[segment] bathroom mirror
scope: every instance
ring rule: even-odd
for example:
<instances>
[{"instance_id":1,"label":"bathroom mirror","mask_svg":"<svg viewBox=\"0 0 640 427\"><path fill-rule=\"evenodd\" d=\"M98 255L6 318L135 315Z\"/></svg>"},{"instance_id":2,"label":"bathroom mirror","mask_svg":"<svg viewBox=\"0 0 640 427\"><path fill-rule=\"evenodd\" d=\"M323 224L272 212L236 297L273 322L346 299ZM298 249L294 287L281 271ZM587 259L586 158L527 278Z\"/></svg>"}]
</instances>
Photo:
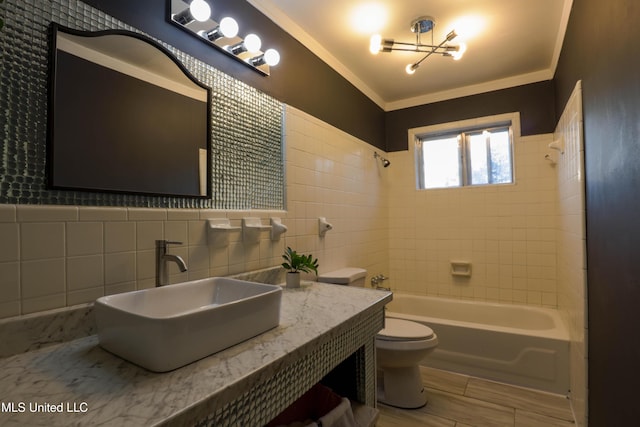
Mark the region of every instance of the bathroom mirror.
<instances>
[{"instance_id":1,"label":"bathroom mirror","mask_svg":"<svg viewBox=\"0 0 640 427\"><path fill-rule=\"evenodd\" d=\"M132 32L117 30L82 32L63 27L53 23L52 36L49 107L48 180L49 188L191 197L210 197L210 149L211 143L210 114L210 89L196 80L168 50L150 38Z\"/></svg>"}]
</instances>

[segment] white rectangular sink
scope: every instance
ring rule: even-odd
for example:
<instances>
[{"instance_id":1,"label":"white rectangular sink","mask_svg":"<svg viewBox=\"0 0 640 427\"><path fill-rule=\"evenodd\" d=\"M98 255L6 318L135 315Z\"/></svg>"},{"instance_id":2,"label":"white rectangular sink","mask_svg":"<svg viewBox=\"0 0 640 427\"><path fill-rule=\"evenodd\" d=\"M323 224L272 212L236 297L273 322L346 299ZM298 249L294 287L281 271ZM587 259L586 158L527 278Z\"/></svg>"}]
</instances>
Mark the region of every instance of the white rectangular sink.
<instances>
[{"instance_id":1,"label":"white rectangular sink","mask_svg":"<svg viewBox=\"0 0 640 427\"><path fill-rule=\"evenodd\" d=\"M100 346L110 352L154 372L166 372L180 367L239 343L279 325L282 290L280 286L270 285L220 277L215 277L167 286L101 297L94 303L94 309Z\"/></svg>"}]
</instances>

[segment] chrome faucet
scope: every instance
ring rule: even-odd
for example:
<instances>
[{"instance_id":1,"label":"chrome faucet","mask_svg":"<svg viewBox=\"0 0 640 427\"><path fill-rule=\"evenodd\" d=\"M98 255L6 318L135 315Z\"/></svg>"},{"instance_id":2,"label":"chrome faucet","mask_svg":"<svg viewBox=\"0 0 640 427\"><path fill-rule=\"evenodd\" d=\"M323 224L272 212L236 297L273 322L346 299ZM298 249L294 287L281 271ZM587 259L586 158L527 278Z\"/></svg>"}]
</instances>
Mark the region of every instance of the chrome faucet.
<instances>
[{"instance_id":1,"label":"chrome faucet","mask_svg":"<svg viewBox=\"0 0 640 427\"><path fill-rule=\"evenodd\" d=\"M389 279L389 277L387 277L382 274L378 274L378 275L372 277L371 280L371 284L372 288L374 288L380 290L390 291L391 289L387 287L385 287L379 286L383 283L382 282Z\"/></svg>"},{"instance_id":2,"label":"chrome faucet","mask_svg":"<svg viewBox=\"0 0 640 427\"><path fill-rule=\"evenodd\" d=\"M172 244L177 245L182 244L182 242L163 240L156 240L156 287L164 286L169 284L168 265L167 266L168 261L175 262L181 272L187 271L187 267L184 261L180 256L167 253L168 245Z\"/></svg>"}]
</instances>

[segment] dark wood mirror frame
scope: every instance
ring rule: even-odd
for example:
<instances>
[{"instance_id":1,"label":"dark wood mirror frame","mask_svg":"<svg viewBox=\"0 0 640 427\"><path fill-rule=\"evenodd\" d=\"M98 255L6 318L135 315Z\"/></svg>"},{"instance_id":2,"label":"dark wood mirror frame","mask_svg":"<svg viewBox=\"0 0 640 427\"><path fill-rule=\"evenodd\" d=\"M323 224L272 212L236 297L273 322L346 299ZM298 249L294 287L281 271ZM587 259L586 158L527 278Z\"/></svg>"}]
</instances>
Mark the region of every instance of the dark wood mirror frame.
<instances>
[{"instance_id":1,"label":"dark wood mirror frame","mask_svg":"<svg viewBox=\"0 0 640 427\"><path fill-rule=\"evenodd\" d=\"M78 31L52 23L51 33L47 163L48 187L55 189L203 198L211 198L211 89L198 81L172 53L156 41L137 33L120 30L89 32ZM80 44L79 52L90 51L96 46L97 58L106 58L116 51L122 51L122 56L115 61L120 63L133 60L135 69L154 66L156 62L149 55L160 55L157 60L169 73L159 80L179 79L171 82L172 89L139 78L96 62L92 59L87 59L68 52L69 47L61 48L69 39L72 47ZM119 46L104 50L106 37ZM129 46L122 50L122 41L129 41ZM182 93L173 86L186 88Z\"/></svg>"}]
</instances>

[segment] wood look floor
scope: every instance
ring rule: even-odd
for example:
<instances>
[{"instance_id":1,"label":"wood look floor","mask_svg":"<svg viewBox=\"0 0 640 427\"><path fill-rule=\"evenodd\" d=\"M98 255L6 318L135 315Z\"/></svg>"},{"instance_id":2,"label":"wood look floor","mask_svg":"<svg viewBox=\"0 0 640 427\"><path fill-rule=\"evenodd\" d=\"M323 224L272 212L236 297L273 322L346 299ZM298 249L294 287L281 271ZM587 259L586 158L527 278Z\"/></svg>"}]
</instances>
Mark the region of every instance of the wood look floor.
<instances>
[{"instance_id":1,"label":"wood look floor","mask_svg":"<svg viewBox=\"0 0 640 427\"><path fill-rule=\"evenodd\" d=\"M459 427L480 426L503 427L507 426L520 427L575 427L568 399L563 396L505 384L436 369L421 367L422 378L429 401L425 407L414 410L403 410L378 403L380 413L376 427Z\"/></svg>"}]
</instances>

